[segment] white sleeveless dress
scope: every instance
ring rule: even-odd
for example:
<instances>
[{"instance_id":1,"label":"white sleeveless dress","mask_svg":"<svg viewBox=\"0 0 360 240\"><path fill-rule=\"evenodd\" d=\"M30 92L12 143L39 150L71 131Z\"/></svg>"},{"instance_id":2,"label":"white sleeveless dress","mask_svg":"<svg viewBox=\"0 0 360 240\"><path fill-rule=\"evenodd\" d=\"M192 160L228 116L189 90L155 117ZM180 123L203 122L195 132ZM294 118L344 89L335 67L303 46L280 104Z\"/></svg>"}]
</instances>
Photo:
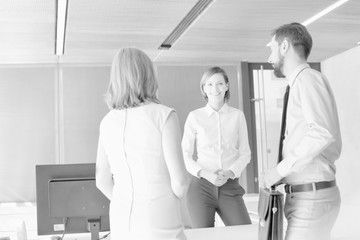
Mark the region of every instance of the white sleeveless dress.
<instances>
[{"instance_id":1,"label":"white sleeveless dress","mask_svg":"<svg viewBox=\"0 0 360 240\"><path fill-rule=\"evenodd\" d=\"M186 239L183 230L183 225L181 217L180 201L174 194L171 188L170 176L164 159L162 145L162 131L169 114L174 110L163 105L152 103L124 110L112 110L103 119L100 126L100 136L99 140L103 147L107 156L115 184L110 205L110 224L112 240L137 240Z\"/></svg>"}]
</instances>

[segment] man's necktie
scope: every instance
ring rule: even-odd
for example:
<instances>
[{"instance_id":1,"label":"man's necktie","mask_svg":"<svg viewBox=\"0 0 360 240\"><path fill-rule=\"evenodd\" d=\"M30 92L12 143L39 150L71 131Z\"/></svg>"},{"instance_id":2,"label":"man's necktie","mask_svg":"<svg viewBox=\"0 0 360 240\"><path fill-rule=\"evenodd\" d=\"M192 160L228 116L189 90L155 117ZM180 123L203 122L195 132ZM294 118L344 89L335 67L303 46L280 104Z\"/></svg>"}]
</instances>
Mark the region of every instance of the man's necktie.
<instances>
[{"instance_id":1,"label":"man's necktie","mask_svg":"<svg viewBox=\"0 0 360 240\"><path fill-rule=\"evenodd\" d=\"M282 161L283 139L284 141L285 135L286 123L286 119L288 100L290 88L289 85L287 85L285 95L284 94L283 107L282 117L281 126L281 130L279 146L278 161L278 163Z\"/></svg>"}]
</instances>

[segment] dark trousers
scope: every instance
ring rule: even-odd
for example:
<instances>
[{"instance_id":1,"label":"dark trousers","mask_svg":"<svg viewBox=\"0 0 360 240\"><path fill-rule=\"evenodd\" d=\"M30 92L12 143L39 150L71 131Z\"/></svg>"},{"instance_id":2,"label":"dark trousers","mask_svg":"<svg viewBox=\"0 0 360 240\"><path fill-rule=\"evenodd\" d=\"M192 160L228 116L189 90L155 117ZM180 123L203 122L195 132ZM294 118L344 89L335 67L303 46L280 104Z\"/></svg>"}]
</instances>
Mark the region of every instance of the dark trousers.
<instances>
[{"instance_id":1,"label":"dark trousers","mask_svg":"<svg viewBox=\"0 0 360 240\"><path fill-rule=\"evenodd\" d=\"M226 226L238 225L251 224L251 221L242 197L246 191L238 184L239 179L237 178L233 180L229 179L222 187L218 187L207 181L206 179L193 177L189 189L187 196L187 204L192 223L192 228L199 228L214 227L215 213L216 211Z\"/></svg>"}]
</instances>

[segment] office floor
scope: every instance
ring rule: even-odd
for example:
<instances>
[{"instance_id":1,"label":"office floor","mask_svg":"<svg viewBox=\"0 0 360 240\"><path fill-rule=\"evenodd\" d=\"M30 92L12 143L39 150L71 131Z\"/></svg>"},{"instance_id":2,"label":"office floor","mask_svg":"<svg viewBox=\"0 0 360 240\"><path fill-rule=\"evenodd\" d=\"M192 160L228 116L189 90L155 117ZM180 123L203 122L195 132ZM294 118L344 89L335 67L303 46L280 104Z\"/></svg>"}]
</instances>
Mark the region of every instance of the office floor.
<instances>
[{"instance_id":1,"label":"office floor","mask_svg":"<svg viewBox=\"0 0 360 240\"><path fill-rule=\"evenodd\" d=\"M19 239L17 233L22 231L24 221L28 240L40 239L43 240L51 240L50 236L45 236L37 237L36 210L36 203L0 203L0 240L7 238L13 240ZM360 229L358 223L358 219L360 210L360 206L348 205L343 204L339 216L332 232L333 240L356 240L360 239ZM245 195L244 199L251 217L253 224L257 224L257 195L248 194L250 195ZM66 240L77 240L84 239L84 234L74 234L72 235L66 235ZM217 226L222 226L222 224L217 217Z\"/></svg>"}]
</instances>

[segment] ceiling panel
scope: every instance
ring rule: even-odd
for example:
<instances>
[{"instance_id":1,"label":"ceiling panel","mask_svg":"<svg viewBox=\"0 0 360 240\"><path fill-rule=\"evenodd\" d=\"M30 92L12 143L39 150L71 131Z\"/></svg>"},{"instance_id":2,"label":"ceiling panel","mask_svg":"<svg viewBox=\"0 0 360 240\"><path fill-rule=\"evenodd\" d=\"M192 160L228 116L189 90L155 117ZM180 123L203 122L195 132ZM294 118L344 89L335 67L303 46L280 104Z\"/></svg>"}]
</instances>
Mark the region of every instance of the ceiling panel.
<instances>
[{"instance_id":1,"label":"ceiling panel","mask_svg":"<svg viewBox=\"0 0 360 240\"><path fill-rule=\"evenodd\" d=\"M55 1L43 0L0 0L0 63L33 62L36 58L36 61L48 62L52 62L56 61L56 56L54 55L55 29Z\"/></svg>"},{"instance_id":2,"label":"ceiling panel","mask_svg":"<svg viewBox=\"0 0 360 240\"><path fill-rule=\"evenodd\" d=\"M312 35L314 41L311 59L315 61L321 61L351 48L357 47L357 43L360 42L360 0L351 0L338 8L334 11L321 18L309 26L308 28Z\"/></svg>"},{"instance_id":3,"label":"ceiling panel","mask_svg":"<svg viewBox=\"0 0 360 240\"><path fill-rule=\"evenodd\" d=\"M179 61L183 55L187 62L221 62L248 61L252 62L267 61L269 51L265 46L270 40L270 34L271 30L285 23L295 22L303 22L318 12L335 2L336 1L322 0L313 1L311 0L293 1L283 0L272 1L262 0L217 0L207 11L176 44L173 48L167 51L163 51L157 61L161 62L174 61ZM339 11L346 9L352 14L352 21L344 21L344 15L335 11L334 14L339 14L338 18L333 21L340 27L334 31L334 24L322 24L321 21L315 22L309 26L309 30L314 37L315 47L322 45L322 47L313 52L309 60L316 61L324 60L329 57L334 53L345 50L352 46L345 43L351 39L360 39L360 10L359 1L350 1L339 8ZM326 45L321 43L327 38L335 36L337 31L345 33L337 38L337 43L327 41ZM350 34L346 34L344 30L346 26L354 31ZM326 16L322 19L326 20L328 16ZM313 26L322 25L318 28ZM332 18L329 13L329 18Z\"/></svg>"},{"instance_id":4,"label":"ceiling panel","mask_svg":"<svg viewBox=\"0 0 360 240\"><path fill-rule=\"evenodd\" d=\"M232 63L241 61L258 62L266 61L269 53L265 46L270 39L270 30L282 24L296 21L302 22L328 6L336 2L336 0L304 0L300 1L290 0L217 0L200 16L170 50L157 50L160 45L198 0L69 0L65 50L65 54L59 57L54 55L55 41L55 32L56 0L0 0L0 64L19 63L52 63L56 62L67 63L110 63L115 52L120 48L130 46L141 48L154 60L159 63L180 63L184 64L201 63ZM320 61L351 48L356 47L356 43L360 41L360 0L349 0L347 3L308 26L309 30L313 37L314 43L313 51L310 56L310 61Z\"/></svg>"},{"instance_id":5,"label":"ceiling panel","mask_svg":"<svg viewBox=\"0 0 360 240\"><path fill-rule=\"evenodd\" d=\"M117 49L130 46L141 48L148 53L151 58L155 58L158 53L158 48L163 40L170 33L197 1L193 0L138 0L134 1L124 0L120 1L112 0L102 1L76 0L69 3L68 27L66 35L65 55L62 60L66 62L79 61L101 61L110 62Z\"/></svg>"}]
</instances>

